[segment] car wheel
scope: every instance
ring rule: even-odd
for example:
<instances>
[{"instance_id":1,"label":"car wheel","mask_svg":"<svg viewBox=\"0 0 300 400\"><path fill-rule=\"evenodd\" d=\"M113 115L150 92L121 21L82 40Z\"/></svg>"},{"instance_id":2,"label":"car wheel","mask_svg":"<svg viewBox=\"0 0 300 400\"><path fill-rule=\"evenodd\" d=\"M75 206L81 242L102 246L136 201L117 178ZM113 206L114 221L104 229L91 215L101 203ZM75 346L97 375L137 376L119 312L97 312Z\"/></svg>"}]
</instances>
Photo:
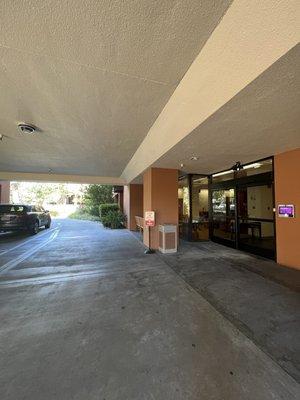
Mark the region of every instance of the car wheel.
<instances>
[{"instance_id":1,"label":"car wheel","mask_svg":"<svg viewBox=\"0 0 300 400\"><path fill-rule=\"evenodd\" d=\"M32 235L34 235L38 233L39 231L39 224L37 220L34 224L34 225L31 226L30 230L29 230Z\"/></svg>"},{"instance_id":2,"label":"car wheel","mask_svg":"<svg viewBox=\"0 0 300 400\"><path fill-rule=\"evenodd\" d=\"M49 229L51 224L50 220L45 226L45 229Z\"/></svg>"}]
</instances>

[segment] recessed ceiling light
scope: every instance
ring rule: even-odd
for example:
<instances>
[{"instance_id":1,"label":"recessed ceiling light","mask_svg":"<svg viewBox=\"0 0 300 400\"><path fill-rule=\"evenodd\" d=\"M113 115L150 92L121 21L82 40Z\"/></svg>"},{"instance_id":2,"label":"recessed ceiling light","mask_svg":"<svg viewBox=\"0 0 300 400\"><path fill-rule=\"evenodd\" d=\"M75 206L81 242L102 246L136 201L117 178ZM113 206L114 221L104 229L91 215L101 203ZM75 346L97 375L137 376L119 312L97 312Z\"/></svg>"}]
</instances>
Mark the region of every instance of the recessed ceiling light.
<instances>
[{"instance_id":1,"label":"recessed ceiling light","mask_svg":"<svg viewBox=\"0 0 300 400\"><path fill-rule=\"evenodd\" d=\"M183 168L184 166L183 162L182 164L181 162L180 167Z\"/></svg>"},{"instance_id":2,"label":"recessed ceiling light","mask_svg":"<svg viewBox=\"0 0 300 400\"><path fill-rule=\"evenodd\" d=\"M20 123L19 125L18 123L18 127L21 132L22 133L29 134L29 135L33 134L36 130L36 127L32 126L34 125L24 123Z\"/></svg>"},{"instance_id":3,"label":"recessed ceiling light","mask_svg":"<svg viewBox=\"0 0 300 400\"><path fill-rule=\"evenodd\" d=\"M192 161L197 161L198 159L198 157L197 156L193 156L189 159Z\"/></svg>"}]
</instances>

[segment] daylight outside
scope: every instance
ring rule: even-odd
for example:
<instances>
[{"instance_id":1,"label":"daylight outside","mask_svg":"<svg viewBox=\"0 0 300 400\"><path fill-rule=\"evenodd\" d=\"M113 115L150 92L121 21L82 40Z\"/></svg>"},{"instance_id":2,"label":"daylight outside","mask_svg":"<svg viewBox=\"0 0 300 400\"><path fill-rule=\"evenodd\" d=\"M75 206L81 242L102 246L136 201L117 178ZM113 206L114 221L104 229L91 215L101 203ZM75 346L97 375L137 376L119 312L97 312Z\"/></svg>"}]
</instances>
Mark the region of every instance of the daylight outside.
<instances>
[{"instance_id":1,"label":"daylight outside","mask_svg":"<svg viewBox=\"0 0 300 400\"><path fill-rule=\"evenodd\" d=\"M300 245L300 1L255 0L115 1L1 0L0 9L0 400L298 400L300 396Z\"/></svg>"}]
</instances>

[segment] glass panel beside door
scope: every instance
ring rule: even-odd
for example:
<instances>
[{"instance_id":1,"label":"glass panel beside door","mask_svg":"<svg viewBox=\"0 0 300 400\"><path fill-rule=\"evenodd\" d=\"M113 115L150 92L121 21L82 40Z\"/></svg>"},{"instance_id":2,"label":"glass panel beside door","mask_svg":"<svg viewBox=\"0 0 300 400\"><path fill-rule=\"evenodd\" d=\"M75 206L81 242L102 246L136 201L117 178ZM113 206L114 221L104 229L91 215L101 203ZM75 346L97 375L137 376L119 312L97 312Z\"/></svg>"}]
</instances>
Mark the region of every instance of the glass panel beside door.
<instances>
[{"instance_id":1,"label":"glass panel beside door","mask_svg":"<svg viewBox=\"0 0 300 400\"><path fill-rule=\"evenodd\" d=\"M205 240L209 240L209 213L208 198L209 200L208 191L208 179L209 178L197 175L192 175L191 184L191 217L192 215L191 222L192 226L191 233L191 240L196 241Z\"/></svg>"},{"instance_id":2,"label":"glass panel beside door","mask_svg":"<svg viewBox=\"0 0 300 400\"><path fill-rule=\"evenodd\" d=\"M178 196L179 228L179 237L182 239L189 240L190 234L190 186L188 177L185 177L179 180L178 192Z\"/></svg>"},{"instance_id":3,"label":"glass panel beside door","mask_svg":"<svg viewBox=\"0 0 300 400\"><path fill-rule=\"evenodd\" d=\"M224 189L212 190L212 238L217 241L224 242L233 246L235 246L236 237L235 208L235 188Z\"/></svg>"}]
</instances>

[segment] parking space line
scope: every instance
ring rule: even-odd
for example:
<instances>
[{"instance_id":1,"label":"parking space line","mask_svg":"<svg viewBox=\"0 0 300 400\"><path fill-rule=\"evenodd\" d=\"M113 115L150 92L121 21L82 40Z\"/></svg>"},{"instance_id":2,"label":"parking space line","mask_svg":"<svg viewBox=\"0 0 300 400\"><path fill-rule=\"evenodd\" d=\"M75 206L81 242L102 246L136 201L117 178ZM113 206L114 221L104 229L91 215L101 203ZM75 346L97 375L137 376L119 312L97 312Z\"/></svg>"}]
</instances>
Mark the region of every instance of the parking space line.
<instances>
[{"instance_id":1,"label":"parking space line","mask_svg":"<svg viewBox=\"0 0 300 400\"><path fill-rule=\"evenodd\" d=\"M49 239L46 240L46 241L39 244L29 250L26 251L22 254L10 261L0 267L0 274L4 271L10 270L18 265L23 261L28 258L42 248L54 240L57 236L60 230L59 228L55 228Z\"/></svg>"},{"instance_id":2,"label":"parking space line","mask_svg":"<svg viewBox=\"0 0 300 400\"><path fill-rule=\"evenodd\" d=\"M1 256L26 244L41 237L42 237L48 233L52 232L53 231L58 228L51 228L53 229L49 229L46 231L38 234L38 235L26 240L19 244L13 247L6 250L0 251L0 256Z\"/></svg>"}]
</instances>

